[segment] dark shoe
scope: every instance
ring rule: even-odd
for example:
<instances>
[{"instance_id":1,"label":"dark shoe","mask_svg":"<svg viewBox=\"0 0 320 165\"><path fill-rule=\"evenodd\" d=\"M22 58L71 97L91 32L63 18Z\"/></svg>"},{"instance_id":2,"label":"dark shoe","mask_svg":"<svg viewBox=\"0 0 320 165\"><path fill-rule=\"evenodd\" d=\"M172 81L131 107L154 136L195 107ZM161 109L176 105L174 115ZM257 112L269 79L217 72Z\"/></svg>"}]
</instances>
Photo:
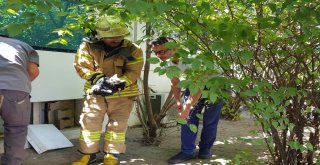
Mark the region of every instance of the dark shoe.
<instances>
[{"instance_id":1,"label":"dark shoe","mask_svg":"<svg viewBox=\"0 0 320 165\"><path fill-rule=\"evenodd\" d=\"M179 153L169 159L168 162L170 164L175 164L183 162L188 160L193 159L196 157L195 153L193 154L188 154L181 152L179 152Z\"/></svg>"},{"instance_id":2,"label":"dark shoe","mask_svg":"<svg viewBox=\"0 0 320 165\"><path fill-rule=\"evenodd\" d=\"M209 149L200 149L198 154L198 158L201 159L208 159L212 157L211 150Z\"/></svg>"}]
</instances>

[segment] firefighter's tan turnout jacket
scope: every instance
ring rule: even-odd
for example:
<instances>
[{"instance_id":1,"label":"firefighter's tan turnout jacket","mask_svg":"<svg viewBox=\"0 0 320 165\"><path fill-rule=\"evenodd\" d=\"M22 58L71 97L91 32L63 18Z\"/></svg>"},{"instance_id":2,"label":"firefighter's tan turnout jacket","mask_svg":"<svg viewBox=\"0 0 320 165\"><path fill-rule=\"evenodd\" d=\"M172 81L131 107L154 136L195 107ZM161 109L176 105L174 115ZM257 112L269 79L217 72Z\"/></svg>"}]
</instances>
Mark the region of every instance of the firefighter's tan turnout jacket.
<instances>
[{"instance_id":1,"label":"firefighter's tan turnout jacket","mask_svg":"<svg viewBox=\"0 0 320 165\"><path fill-rule=\"evenodd\" d=\"M115 93L111 96L107 96L106 99L111 99L115 98L135 96L139 95L139 92L137 84L137 80L140 76L143 65L144 64L143 53L140 47L125 38L122 43L121 47L114 51L108 53L104 50L103 46L92 43L87 42L83 42L78 49L75 57L74 66L76 70L80 77L86 80L84 87L84 92L88 94L95 81L103 75L110 77L116 74L122 80L126 81L126 88L119 93Z\"/></svg>"}]
</instances>

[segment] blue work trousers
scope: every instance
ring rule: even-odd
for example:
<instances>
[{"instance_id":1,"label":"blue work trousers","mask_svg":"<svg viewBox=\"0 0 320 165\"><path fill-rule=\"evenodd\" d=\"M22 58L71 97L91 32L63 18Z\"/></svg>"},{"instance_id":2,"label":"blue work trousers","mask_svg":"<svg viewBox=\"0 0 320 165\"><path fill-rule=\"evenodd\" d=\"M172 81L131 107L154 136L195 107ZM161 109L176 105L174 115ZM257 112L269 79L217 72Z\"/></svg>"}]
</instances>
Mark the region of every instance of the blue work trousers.
<instances>
[{"instance_id":1,"label":"blue work trousers","mask_svg":"<svg viewBox=\"0 0 320 165\"><path fill-rule=\"evenodd\" d=\"M203 98L199 100L199 101L190 112L188 122L188 124L193 124L197 126L198 128L199 123L199 119L196 115L203 112L203 127L201 131L201 136L199 144L199 148L202 149L206 150L210 150L212 146L216 139L217 132L217 128L222 107L223 107L224 103L223 101L219 101L215 103L208 103L205 98L204 100ZM193 154L195 150L196 146L195 142L197 137L197 132L195 133L191 131L187 124L183 124L182 126L181 124L181 151L184 153L189 154ZM184 99L185 102L188 98L190 94L189 90L186 90L185 92Z\"/></svg>"}]
</instances>

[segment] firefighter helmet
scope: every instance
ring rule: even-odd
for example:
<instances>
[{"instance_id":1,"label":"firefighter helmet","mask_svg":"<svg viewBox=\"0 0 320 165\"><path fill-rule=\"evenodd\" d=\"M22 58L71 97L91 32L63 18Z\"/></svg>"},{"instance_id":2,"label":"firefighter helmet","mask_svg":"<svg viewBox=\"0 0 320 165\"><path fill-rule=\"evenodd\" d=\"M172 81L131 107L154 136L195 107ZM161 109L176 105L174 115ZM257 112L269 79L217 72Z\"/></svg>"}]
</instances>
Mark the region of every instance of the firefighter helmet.
<instances>
[{"instance_id":1,"label":"firefighter helmet","mask_svg":"<svg viewBox=\"0 0 320 165\"><path fill-rule=\"evenodd\" d=\"M115 37L126 36L130 34L130 33L125 23L121 22L120 18L115 16L104 16L97 21L96 25L96 29L97 35L95 36L99 39L101 39L107 37Z\"/></svg>"}]
</instances>

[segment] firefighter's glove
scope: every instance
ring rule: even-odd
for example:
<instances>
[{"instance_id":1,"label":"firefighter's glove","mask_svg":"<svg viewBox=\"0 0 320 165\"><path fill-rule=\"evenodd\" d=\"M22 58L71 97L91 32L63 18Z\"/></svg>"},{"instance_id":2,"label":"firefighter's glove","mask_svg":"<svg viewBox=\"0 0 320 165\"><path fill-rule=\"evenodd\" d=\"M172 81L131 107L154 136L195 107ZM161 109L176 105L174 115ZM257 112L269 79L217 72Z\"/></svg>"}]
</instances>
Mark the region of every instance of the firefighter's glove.
<instances>
[{"instance_id":1,"label":"firefighter's glove","mask_svg":"<svg viewBox=\"0 0 320 165\"><path fill-rule=\"evenodd\" d=\"M112 90L113 93L123 90L124 90L124 89L126 85L125 81L122 80L117 77L117 74L116 74L110 78L106 80L107 87Z\"/></svg>"},{"instance_id":2,"label":"firefighter's glove","mask_svg":"<svg viewBox=\"0 0 320 165\"><path fill-rule=\"evenodd\" d=\"M95 85L93 85L90 91L91 94L105 96L113 95L114 92L107 86L106 82L109 78L104 76L100 78L96 81Z\"/></svg>"}]
</instances>

